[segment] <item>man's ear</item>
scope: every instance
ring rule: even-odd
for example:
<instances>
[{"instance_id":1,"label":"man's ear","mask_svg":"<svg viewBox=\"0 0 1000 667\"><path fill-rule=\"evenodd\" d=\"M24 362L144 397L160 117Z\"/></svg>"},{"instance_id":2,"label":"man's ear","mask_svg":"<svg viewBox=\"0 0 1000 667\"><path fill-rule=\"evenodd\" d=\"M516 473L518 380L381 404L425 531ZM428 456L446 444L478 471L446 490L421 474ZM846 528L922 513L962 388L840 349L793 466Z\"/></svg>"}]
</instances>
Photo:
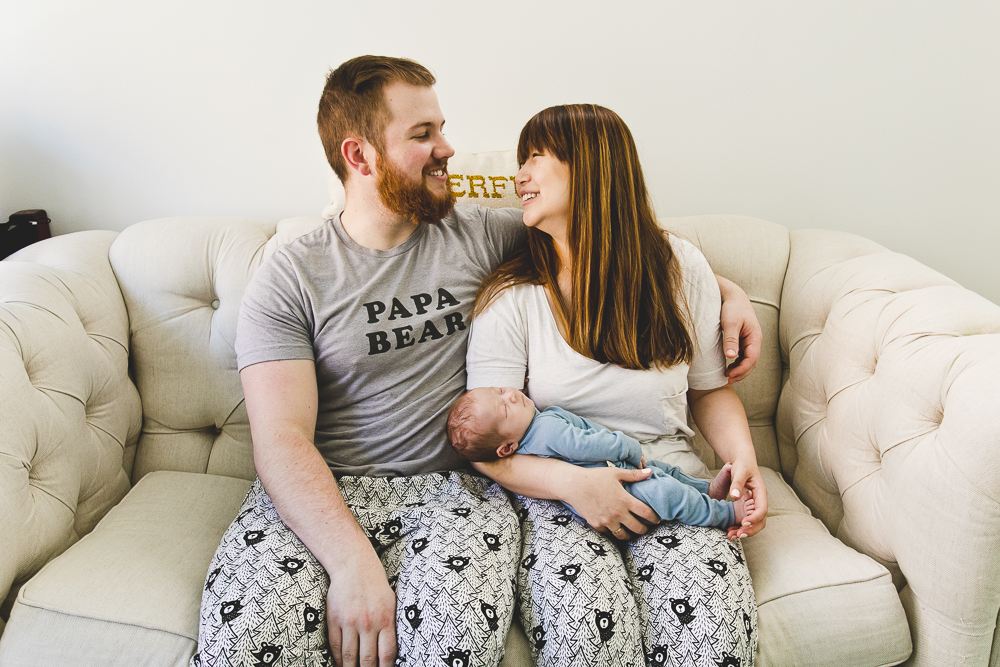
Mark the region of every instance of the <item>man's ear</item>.
<instances>
[{"instance_id":1,"label":"man's ear","mask_svg":"<svg viewBox=\"0 0 1000 667\"><path fill-rule=\"evenodd\" d=\"M503 458L512 455L518 448L518 442L509 442L501 445L497 448L497 454L499 458Z\"/></svg>"},{"instance_id":2,"label":"man's ear","mask_svg":"<svg viewBox=\"0 0 1000 667\"><path fill-rule=\"evenodd\" d=\"M343 157L349 168L363 176L368 176L372 174L374 150L373 146L365 140L352 137L348 137L341 143L341 152Z\"/></svg>"}]
</instances>

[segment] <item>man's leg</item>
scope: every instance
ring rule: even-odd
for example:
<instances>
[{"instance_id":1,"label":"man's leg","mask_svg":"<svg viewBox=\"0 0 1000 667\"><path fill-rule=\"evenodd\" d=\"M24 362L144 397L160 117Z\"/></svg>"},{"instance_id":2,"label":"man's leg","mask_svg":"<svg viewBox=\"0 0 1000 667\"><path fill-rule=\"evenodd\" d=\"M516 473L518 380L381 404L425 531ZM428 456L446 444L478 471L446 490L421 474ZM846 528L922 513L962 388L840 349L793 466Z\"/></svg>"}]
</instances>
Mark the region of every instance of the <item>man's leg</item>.
<instances>
[{"instance_id":1,"label":"man's leg","mask_svg":"<svg viewBox=\"0 0 1000 667\"><path fill-rule=\"evenodd\" d=\"M673 522L666 522L630 543L626 564L634 583L649 665L679 665L703 667L722 665L752 667L757 646L756 605L752 584L740 541L726 539L725 532L713 528L695 527Z\"/></svg>"},{"instance_id":2,"label":"man's leg","mask_svg":"<svg viewBox=\"0 0 1000 667\"><path fill-rule=\"evenodd\" d=\"M539 667L608 665L639 666L643 664L637 608L616 542L591 528L561 503L517 496L523 543L518 575L518 601L521 619L536 661Z\"/></svg>"},{"instance_id":3,"label":"man's leg","mask_svg":"<svg viewBox=\"0 0 1000 667\"><path fill-rule=\"evenodd\" d=\"M340 478L341 489L348 504L372 540L397 596L397 617L398 665L439 665L494 666L502 660L504 643L514 610L514 575L521 542L516 516L507 496L499 486L486 479L461 472L395 478Z\"/></svg>"},{"instance_id":4,"label":"man's leg","mask_svg":"<svg viewBox=\"0 0 1000 667\"><path fill-rule=\"evenodd\" d=\"M191 667L208 667L236 665L292 665L308 667L325 667L332 663L328 648L326 625L326 601L329 579L324 569L293 532L285 526L260 483L256 479L237 516L224 535L209 568L202 599L198 650L191 660Z\"/></svg>"}]
</instances>

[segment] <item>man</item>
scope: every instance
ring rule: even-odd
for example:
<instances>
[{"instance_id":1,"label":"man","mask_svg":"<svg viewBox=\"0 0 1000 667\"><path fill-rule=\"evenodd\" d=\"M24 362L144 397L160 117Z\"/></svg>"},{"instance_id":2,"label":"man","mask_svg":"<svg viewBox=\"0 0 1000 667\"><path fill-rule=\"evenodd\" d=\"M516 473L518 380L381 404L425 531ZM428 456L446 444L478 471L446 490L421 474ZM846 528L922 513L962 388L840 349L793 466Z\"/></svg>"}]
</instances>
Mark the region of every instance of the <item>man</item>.
<instances>
[{"instance_id":1,"label":"man","mask_svg":"<svg viewBox=\"0 0 1000 667\"><path fill-rule=\"evenodd\" d=\"M317 119L329 162L346 187L346 206L341 216L278 250L255 275L244 298L235 345L253 437L257 481L219 546L206 580L195 665L327 665L330 657L339 665L414 664L496 665L500 660L514 605L513 584L521 534L514 511L499 486L469 473L444 436L449 407L464 389L466 324L478 283L524 240L520 211L454 207L446 167L454 151L442 134L444 123L429 71L412 61L366 55L346 62L329 75ZM646 476L639 471L607 470L608 492L627 495L619 484ZM751 348L741 373L753 365L757 353Z\"/></svg>"}]
</instances>

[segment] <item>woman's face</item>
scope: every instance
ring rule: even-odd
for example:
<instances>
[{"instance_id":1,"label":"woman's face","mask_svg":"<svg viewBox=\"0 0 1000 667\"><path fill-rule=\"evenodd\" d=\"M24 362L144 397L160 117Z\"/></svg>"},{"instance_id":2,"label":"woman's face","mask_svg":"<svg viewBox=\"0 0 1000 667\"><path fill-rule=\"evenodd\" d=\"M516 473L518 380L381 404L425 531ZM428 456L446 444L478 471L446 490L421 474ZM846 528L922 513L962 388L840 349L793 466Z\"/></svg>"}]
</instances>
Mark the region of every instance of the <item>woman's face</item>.
<instances>
[{"instance_id":1,"label":"woman's face","mask_svg":"<svg viewBox=\"0 0 1000 667\"><path fill-rule=\"evenodd\" d=\"M523 219L525 225L536 228L560 240L565 239L571 214L570 193L570 170L568 165L544 150L533 150L516 175L517 192L521 196L524 210Z\"/></svg>"}]
</instances>

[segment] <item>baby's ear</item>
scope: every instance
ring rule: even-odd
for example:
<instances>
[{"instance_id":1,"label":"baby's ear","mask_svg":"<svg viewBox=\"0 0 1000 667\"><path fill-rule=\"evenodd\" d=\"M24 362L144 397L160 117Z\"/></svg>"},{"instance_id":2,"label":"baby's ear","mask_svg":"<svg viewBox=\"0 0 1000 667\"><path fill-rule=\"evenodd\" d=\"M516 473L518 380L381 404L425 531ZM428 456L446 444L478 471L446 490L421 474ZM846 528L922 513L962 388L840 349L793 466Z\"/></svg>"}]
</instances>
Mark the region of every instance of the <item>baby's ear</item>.
<instances>
[{"instance_id":1,"label":"baby's ear","mask_svg":"<svg viewBox=\"0 0 1000 667\"><path fill-rule=\"evenodd\" d=\"M512 443L505 443L497 448L497 457L502 458L512 455L517 450L518 446L517 441Z\"/></svg>"}]
</instances>

